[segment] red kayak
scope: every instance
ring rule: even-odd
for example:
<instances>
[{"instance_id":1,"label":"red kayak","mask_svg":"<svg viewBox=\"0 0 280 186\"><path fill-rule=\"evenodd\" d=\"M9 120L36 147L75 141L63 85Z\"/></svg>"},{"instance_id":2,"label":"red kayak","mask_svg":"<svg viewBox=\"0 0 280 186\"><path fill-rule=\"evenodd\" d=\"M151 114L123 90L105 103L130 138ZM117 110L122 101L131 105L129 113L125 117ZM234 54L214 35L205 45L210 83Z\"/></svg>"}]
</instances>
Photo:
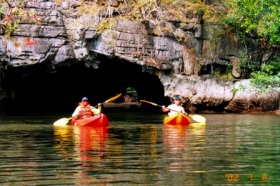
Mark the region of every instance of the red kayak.
<instances>
[{"instance_id":1,"label":"red kayak","mask_svg":"<svg viewBox=\"0 0 280 186\"><path fill-rule=\"evenodd\" d=\"M177 114L173 116L166 116L164 119L164 124L175 125L181 125L185 126L190 124L190 118L184 114L178 113L180 114Z\"/></svg>"},{"instance_id":2,"label":"red kayak","mask_svg":"<svg viewBox=\"0 0 280 186\"><path fill-rule=\"evenodd\" d=\"M102 113L100 114L98 114L87 118L81 119L72 119L71 121L71 125L74 126L83 126L100 127L107 127L109 125L109 121L107 117L107 116Z\"/></svg>"}]
</instances>

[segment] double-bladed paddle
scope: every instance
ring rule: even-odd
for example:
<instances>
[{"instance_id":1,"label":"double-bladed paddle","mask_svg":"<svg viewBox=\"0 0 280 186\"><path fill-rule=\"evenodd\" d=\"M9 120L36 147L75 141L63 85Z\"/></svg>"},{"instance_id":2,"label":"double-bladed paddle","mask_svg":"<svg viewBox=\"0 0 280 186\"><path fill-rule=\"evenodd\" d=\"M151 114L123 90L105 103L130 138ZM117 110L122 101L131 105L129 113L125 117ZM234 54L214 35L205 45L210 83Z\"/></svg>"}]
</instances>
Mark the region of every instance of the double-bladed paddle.
<instances>
[{"instance_id":1,"label":"double-bladed paddle","mask_svg":"<svg viewBox=\"0 0 280 186\"><path fill-rule=\"evenodd\" d=\"M62 118L58 120L53 123L54 126L63 126L68 124L68 122L73 118L71 117L69 118Z\"/></svg>"},{"instance_id":2,"label":"double-bladed paddle","mask_svg":"<svg viewBox=\"0 0 280 186\"><path fill-rule=\"evenodd\" d=\"M187 115L189 116L195 121L201 123L206 123L206 118L202 116L198 115ZM140 100L140 102L143 102L148 103L155 106L161 107L164 105L159 105L155 103L148 101L144 100ZM171 110L177 112L179 111Z\"/></svg>"},{"instance_id":3,"label":"double-bladed paddle","mask_svg":"<svg viewBox=\"0 0 280 186\"><path fill-rule=\"evenodd\" d=\"M63 126L68 124L69 122L73 117L69 117L71 118L62 118L58 120L53 123L54 126ZM115 100L121 96L122 95L120 92L119 94L111 98L110 98L102 103L102 104L110 102ZM96 107L99 105L94 106Z\"/></svg>"}]
</instances>

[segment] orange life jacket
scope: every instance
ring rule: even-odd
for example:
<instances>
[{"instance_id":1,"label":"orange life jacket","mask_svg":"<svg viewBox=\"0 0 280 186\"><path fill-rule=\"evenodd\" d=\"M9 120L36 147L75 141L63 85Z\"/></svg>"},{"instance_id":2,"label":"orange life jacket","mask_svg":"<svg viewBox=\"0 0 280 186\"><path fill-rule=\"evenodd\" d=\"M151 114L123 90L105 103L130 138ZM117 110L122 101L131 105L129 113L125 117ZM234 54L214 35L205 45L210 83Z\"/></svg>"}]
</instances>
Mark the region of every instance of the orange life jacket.
<instances>
[{"instance_id":1,"label":"orange life jacket","mask_svg":"<svg viewBox=\"0 0 280 186\"><path fill-rule=\"evenodd\" d=\"M80 108L81 106L79 113L79 117L80 119L85 118L92 116L93 116L93 111L92 113L91 107L89 103L86 105L84 105L81 101L79 104Z\"/></svg>"}]
</instances>

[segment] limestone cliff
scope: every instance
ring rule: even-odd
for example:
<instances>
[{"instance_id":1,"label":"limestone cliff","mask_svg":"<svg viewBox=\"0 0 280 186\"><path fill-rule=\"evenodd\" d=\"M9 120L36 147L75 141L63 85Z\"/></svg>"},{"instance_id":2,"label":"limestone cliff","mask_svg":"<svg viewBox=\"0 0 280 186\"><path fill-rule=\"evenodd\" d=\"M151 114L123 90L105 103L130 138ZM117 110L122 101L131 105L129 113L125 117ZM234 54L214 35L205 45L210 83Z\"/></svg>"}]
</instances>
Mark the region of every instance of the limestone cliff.
<instances>
[{"instance_id":1,"label":"limestone cliff","mask_svg":"<svg viewBox=\"0 0 280 186\"><path fill-rule=\"evenodd\" d=\"M82 63L97 70L101 62L98 56L107 55L113 60L117 58L122 59L129 63L134 63L142 66L143 71L156 75L163 84L166 96L171 97L177 94L181 95L185 101L185 107L194 109L203 107L208 109L221 108L220 110L236 112L275 110L279 108L279 92L274 92L267 94L259 94L249 86L249 80L239 79L241 75L239 71L240 45L234 33L227 33L217 39L213 39L213 34L223 29L221 26L206 24L199 11L186 10L178 18L171 14L163 19L157 19L160 11L148 12L153 19L141 19L141 21L128 17L130 7L123 3L123 1L111 0L104 4L93 1L65 0L39 0L35 1L26 1L23 8L31 12L36 12L36 16L26 20L22 20L9 38L5 38L5 30L0 31L0 55L1 71L5 72L5 68L22 67L28 68L35 65L44 65L55 69L58 66L66 66L75 63ZM223 80L213 76L220 68L224 69L231 68L231 78ZM234 91L241 85L247 88L242 91ZM12 7L17 6L17 1L9 1ZM3 89L1 97L10 96ZM7 20L2 19L2 25ZM223 11L222 7L218 7Z\"/></svg>"}]
</instances>

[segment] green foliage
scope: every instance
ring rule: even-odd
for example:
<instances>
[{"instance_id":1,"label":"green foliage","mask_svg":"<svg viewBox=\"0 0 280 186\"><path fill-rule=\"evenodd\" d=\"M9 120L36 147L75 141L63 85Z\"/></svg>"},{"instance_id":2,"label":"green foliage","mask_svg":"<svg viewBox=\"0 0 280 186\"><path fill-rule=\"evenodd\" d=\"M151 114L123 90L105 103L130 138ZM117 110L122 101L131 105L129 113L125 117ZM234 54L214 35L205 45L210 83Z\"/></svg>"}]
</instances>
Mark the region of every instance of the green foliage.
<instances>
[{"instance_id":1,"label":"green foliage","mask_svg":"<svg viewBox=\"0 0 280 186\"><path fill-rule=\"evenodd\" d=\"M225 0L224 2L228 7L229 12L226 16L225 21L229 25L243 29L247 33L251 34L256 33L261 37L268 41L271 44L280 44L280 13L279 9L280 5L280 1L278 0L233 0L227 1Z\"/></svg>"},{"instance_id":2,"label":"green foliage","mask_svg":"<svg viewBox=\"0 0 280 186\"><path fill-rule=\"evenodd\" d=\"M110 18L106 18L108 19L104 19L97 25L97 29L99 33L101 33L105 30L107 29L111 29L112 28L114 24L113 23L114 20Z\"/></svg>"},{"instance_id":3,"label":"green foliage","mask_svg":"<svg viewBox=\"0 0 280 186\"><path fill-rule=\"evenodd\" d=\"M8 37L10 37L17 28L18 26L18 21L14 21L16 22L13 22L5 24L5 35Z\"/></svg>"},{"instance_id":4,"label":"green foliage","mask_svg":"<svg viewBox=\"0 0 280 186\"><path fill-rule=\"evenodd\" d=\"M18 0L19 4L23 4L24 2L24 0Z\"/></svg>"},{"instance_id":5,"label":"green foliage","mask_svg":"<svg viewBox=\"0 0 280 186\"><path fill-rule=\"evenodd\" d=\"M263 66L262 67L260 71L253 72L251 75L252 75L252 77L251 84L259 89L263 92L273 91L280 91L280 58L277 59L277 60Z\"/></svg>"},{"instance_id":6,"label":"green foliage","mask_svg":"<svg viewBox=\"0 0 280 186\"><path fill-rule=\"evenodd\" d=\"M259 45L263 50L258 52L265 52L270 50L273 56L278 55L273 53L273 47L279 47L280 41L280 10L279 12L280 4L280 0L232 0L228 1L224 0L224 4L228 7L228 12L225 16L222 23L228 25L228 29L233 31L237 33L239 40L244 46L244 51L240 58L240 65L242 72L244 78L249 78L253 77L252 84L256 87L266 87L266 89L274 89L276 85L273 85L268 82L277 83L277 78L275 72L272 76L272 69L278 68L276 67L279 66L272 62L266 61L256 61L257 54L246 47L256 45L250 40L248 40L248 35L258 39ZM260 53L259 58L261 57L262 53ZM269 83L266 86L265 83ZM275 76L276 80L274 78Z\"/></svg>"},{"instance_id":7,"label":"green foliage","mask_svg":"<svg viewBox=\"0 0 280 186\"><path fill-rule=\"evenodd\" d=\"M0 10L0 15L4 17L3 18L0 25L0 28L3 29L6 38L9 38L14 32L18 27L21 22L27 22L29 23L33 21L36 24L41 24L41 19L36 12L35 12L23 7L24 0L18 0L18 4L13 5L15 6L10 6L6 1L2 1L1 3Z\"/></svg>"},{"instance_id":8,"label":"green foliage","mask_svg":"<svg viewBox=\"0 0 280 186\"><path fill-rule=\"evenodd\" d=\"M235 93L238 91L244 91L248 89L253 89L259 92L260 93L266 93L274 91L280 91L280 56L279 58L264 65L257 71L252 71L251 76L250 85L246 86L242 85L239 85L233 88L231 92ZM258 65L253 65L252 69L256 70L256 66Z\"/></svg>"},{"instance_id":9,"label":"green foliage","mask_svg":"<svg viewBox=\"0 0 280 186\"><path fill-rule=\"evenodd\" d=\"M210 19L215 18L216 11L213 11L213 7L204 3L204 1L198 0L129 0L119 0L118 10L125 10L123 11L113 12L113 8L109 6L109 0L104 0L92 1L78 0L77 15L85 19L88 17L83 15L87 14L89 18L95 18L101 22L89 25L87 21L80 21L77 25L83 25L86 27L92 27L96 28L100 33L107 29L112 29L111 24L108 18L124 17L124 18L133 20L134 21L142 23L150 23L151 32L155 35L160 36L170 36L175 38L179 41L184 42L189 38L177 36L176 29L178 25L176 26L172 23L178 23L178 22L186 24L193 23L198 27L200 18L199 20L200 15L205 16ZM54 0L57 5L60 5L64 0Z\"/></svg>"},{"instance_id":10,"label":"green foliage","mask_svg":"<svg viewBox=\"0 0 280 186\"><path fill-rule=\"evenodd\" d=\"M280 72L280 58L278 58L278 61L273 61L263 66L262 66L261 70L265 73L269 74L270 75L275 75Z\"/></svg>"},{"instance_id":11,"label":"green foliage","mask_svg":"<svg viewBox=\"0 0 280 186\"><path fill-rule=\"evenodd\" d=\"M126 93L131 95L135 97L139 96L138 95L137 91L133 88L131 87L127 87L126 89Z\"/></svg>"},{"instance_id":12,"label":"green foliage","mask_svg":"<svg viewBox=\"0 0 280 186\"><path fill-rule=\"evenodd\" d=\"M227 68L229 69L225 69L227 70L223 73L219 71L215 71L213 77L217 79L219 79L225 81L229 80L233 80L234 78L231 73L231 69Z\"/></svg>"},{"instance_id":13,"label":"green foliage","mask_svg":"<svg viewBox=\"0 0 280 186\"><path fill-rule=\"evenodd\" d=\"M247 51L244 51L239 58L240 64L240 68L242 75L243 73L243 78L248 78L250 77L252 72L260 70L261 66L260 68L260 62L252 60L249 60L247 56Z\"/></svg>"},{"instance_id":14,"label":"green foliage","mask_svg":"<svg viewBox=\"0 0 280 186\"><path fill-rule=\"evenodd\" d=\"M84 14L88 14L93 15L98 14L103 8L104 10L104 7L100 7L96 4L92 4L92 5L84 3L82 5L78 7L77 14L80 16Z\"/></svg>"},{"instance_id":15,"label":"green foliage","mask_svg":"<svg viewBox=\"0 0 280 186\"><path fill-rule=\"evenodd\" d=\"M241 92L246 90L250 88L244 85L241 84L237 86L232 89L231 92L235 93L234 94L239 91L241 91Z\"/></svg>"},{"instance_id":16,"label":"green foliage","mask_svg":"<svg viewBox=\"0 0 280 186\"><path fill-rule=\"evenodd\" d=\"M4 15L5 14L8 7L7 4L3 3L1 3L0 10L0 16L1 14Z\"/></svg>"}]
</instances>

